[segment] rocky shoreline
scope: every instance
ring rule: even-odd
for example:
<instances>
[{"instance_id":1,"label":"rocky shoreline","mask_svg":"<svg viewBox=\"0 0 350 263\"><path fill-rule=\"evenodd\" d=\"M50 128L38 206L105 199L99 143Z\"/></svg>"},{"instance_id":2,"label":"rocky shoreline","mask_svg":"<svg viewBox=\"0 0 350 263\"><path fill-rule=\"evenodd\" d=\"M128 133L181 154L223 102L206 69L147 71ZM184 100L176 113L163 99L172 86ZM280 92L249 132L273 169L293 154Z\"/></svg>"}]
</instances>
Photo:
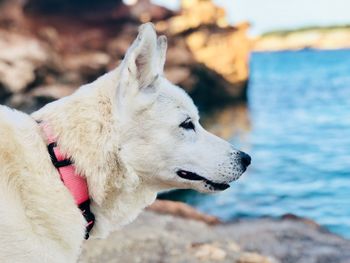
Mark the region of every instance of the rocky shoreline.
<instances>
[{"instance_id":1,"label":"rocky shoreline","mask_svg":"<svg viewBox=\"0 0 350 263\"><path fill-rule=\"evenodd\" d=\"M112 234L105 240L90 240L86 242L80 262L106 262L144 262L220 262L255 263L350 263L350 241L329 232L310 220L302 219L291 215L280 219L265 218L250 220L242 220L230 223L207 224L198 218L192 219L178 212L182 210L181 205L175 203L176 211L174 216L174 209L166 209L168 214L151 211L144 211L137 220L120 231Z\"/></svg>"},{"instance_id":2,"label":"rocky shoreline","mask_svg":"<svg viewBox=\"0 0 350 263\"><path fill-rule=\"evenodd\" d=\"M257 52L285 51L288 50L299 50L308 49L323 50L350 49L350 27L346 27L322 28L312 28L308 29L282 32L269 33L258 37L253 40L253 50Z\"/></svg>"}]
</instances>

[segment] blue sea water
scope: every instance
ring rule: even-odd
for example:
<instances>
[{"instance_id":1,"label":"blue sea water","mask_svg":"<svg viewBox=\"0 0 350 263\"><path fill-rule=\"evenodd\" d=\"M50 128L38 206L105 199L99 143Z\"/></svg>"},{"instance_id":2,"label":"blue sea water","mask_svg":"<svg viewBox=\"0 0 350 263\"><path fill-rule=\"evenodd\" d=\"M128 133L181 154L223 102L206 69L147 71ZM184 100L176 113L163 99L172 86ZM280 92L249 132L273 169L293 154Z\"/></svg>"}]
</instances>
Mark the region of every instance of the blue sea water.
<instances>
[{"instance_id":1,"label":"blue sea water","mask_svg":"<svg viewBox=\"0 0 350 263\"><path fill-rule=\"evenodd\" d=\"M313 219L328 229L350 239L350 50L330 51L310 51L263 53L254 53L251 58L251 79L249 87L249 109L252 128L243 141L233 137L231 142L248 151L254 161L246 174L226 191L215 195L188 195L187 201L205 212L216 215L225 220L229 220L245 217L278 216L289 213Z\"/></svg>"}]
</instances>

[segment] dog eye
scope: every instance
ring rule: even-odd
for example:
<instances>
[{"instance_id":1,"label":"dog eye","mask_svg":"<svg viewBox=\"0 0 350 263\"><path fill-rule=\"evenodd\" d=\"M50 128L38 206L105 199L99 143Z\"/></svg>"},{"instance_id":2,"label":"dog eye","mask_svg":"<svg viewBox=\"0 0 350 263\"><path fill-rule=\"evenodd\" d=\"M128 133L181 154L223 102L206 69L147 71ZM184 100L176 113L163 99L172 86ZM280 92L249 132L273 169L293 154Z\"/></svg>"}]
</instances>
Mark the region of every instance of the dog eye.
<instances>
[{"instance_id":1,"label":"dog eye","mask_svg":"<svg viewBox=\"0 0 350 263\"><path fill-rule=\"evenodd\" d=\"M188 130L195 130L195 127L192 121L190 120L192 119L187 119L179 125L182 128Z\"/></svg>"}]
</instances>

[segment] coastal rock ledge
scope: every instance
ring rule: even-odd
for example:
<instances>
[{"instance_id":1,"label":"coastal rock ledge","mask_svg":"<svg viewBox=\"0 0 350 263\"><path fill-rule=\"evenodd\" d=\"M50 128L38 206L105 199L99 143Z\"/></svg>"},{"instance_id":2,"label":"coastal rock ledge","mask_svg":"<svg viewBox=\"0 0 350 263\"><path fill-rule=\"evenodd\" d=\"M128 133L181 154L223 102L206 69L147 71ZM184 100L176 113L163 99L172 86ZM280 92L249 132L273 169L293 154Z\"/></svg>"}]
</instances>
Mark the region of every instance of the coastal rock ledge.
<instances>
[{"instance_id":1,"label":"coastal rock ledge","mask_svg":"<svg viewBox=\"0 0 350 263\"><path fill-rule=\"evenodd\" d=\"M209 225L202 222L170 215L159 214L151 211L146 211L134 222L120 231L113 233L107 240L87 240L79 263L87 262L91 263L98 262L126 262L130 263L137 262L147 263L162 262L219 262L244 263L350 263L350 241L344 239L326 231L314 223L289 216L282 219L272 219L268 218L248 220L225 224Z\"/></svg>"}]
</instances>

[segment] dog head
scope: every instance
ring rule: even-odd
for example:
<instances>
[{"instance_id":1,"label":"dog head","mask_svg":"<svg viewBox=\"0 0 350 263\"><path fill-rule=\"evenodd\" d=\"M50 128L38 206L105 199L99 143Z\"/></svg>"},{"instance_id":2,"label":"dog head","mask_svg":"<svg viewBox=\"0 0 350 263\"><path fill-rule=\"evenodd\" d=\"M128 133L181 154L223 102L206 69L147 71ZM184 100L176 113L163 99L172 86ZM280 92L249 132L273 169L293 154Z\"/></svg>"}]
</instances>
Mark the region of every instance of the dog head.
<instances>
[{"instance_id":1,"label":"dog head","mask_svg":"<svg viewBox=\"0 0 350 263\"><path fill-rule=\"evenodd\" d=\"M117 90L117 106L116 115L118 126L119 142L119 155L124 163L133 170L139 176L140 180L159 186L159 189L184 188L189 188L204 192L211 192L223 190L229 187L229 183L239 178L250 163L250 157L246 154L233 148L231 144L206 131L199 123L199 116L196 108L189 96L181 89L168 81L163 74L167 45L166 36L157 37L153 25L149 23L141 26L137 37L128 51L120 66L119 77L119 82Z\"/></svg>"}]
</instances>

